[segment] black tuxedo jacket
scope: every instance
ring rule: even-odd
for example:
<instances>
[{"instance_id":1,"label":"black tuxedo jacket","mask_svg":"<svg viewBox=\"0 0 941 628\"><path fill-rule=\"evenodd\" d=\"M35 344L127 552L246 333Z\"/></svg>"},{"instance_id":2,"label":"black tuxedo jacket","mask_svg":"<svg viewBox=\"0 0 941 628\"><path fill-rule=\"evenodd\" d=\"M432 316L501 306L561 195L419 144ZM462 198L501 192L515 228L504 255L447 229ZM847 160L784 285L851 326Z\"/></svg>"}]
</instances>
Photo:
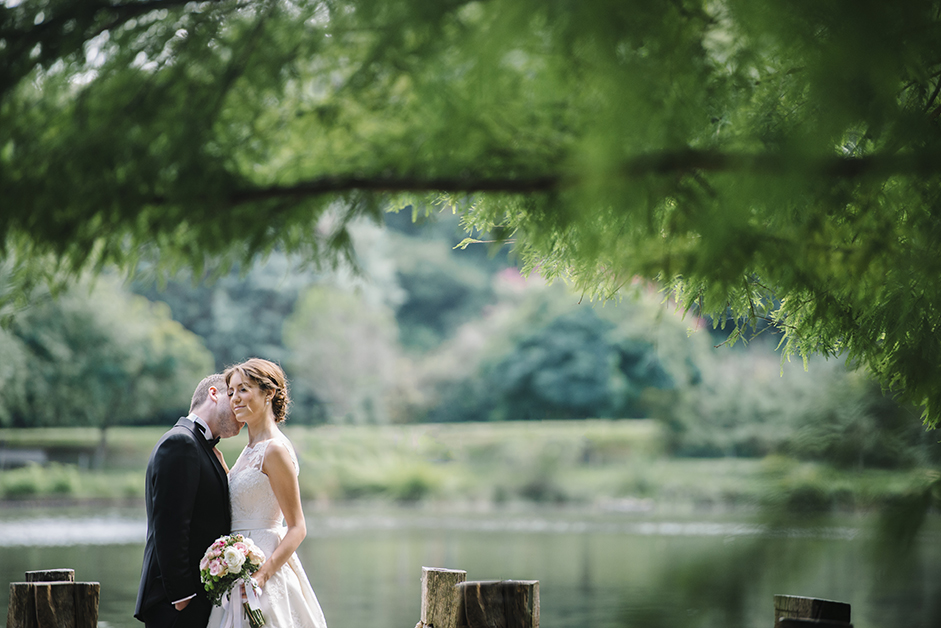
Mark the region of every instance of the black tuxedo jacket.
<instances>
[{"instance_id":1,"label":"black tuxedo jacket","mask_svg":"<svg viewBox=\"0 0 941 628\"><path fill-rule=\"evenodd\" d=\"M188 615L205 615L205 621L200 616L195 623L205 626L211 607L200 579L198 565L206 549L219 537L230 532L231 516L227 478L223 467L213 452L210 444L192 421L182 418L160 439L153 450L147 467L145 492L147 520L147 532L141 579L134 616L150 625L165 623L154 616L167 615L169 604L195 594L197 598L191 601Z\"/></svg>"}]
</instances>

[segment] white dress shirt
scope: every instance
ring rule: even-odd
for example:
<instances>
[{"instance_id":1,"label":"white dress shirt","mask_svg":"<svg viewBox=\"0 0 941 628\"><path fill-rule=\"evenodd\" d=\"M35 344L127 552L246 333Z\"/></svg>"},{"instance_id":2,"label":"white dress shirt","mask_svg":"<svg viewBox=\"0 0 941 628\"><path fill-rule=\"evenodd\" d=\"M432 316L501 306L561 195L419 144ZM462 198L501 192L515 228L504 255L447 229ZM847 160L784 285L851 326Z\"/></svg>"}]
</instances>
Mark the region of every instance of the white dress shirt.
<instances>
[{"instance_id":1,"label":"white dress shirt","mask_svg":"<svg viewBox=\"0 0 941 628\"><path fill-rule=\"evenodd\" d=\"M204 435L207 440L210 440L214 437L210 429L206 423L202 418L195 414L191 412L186 418L194 422L198 426L200 427Z\"/></svg>"}]
</instances>

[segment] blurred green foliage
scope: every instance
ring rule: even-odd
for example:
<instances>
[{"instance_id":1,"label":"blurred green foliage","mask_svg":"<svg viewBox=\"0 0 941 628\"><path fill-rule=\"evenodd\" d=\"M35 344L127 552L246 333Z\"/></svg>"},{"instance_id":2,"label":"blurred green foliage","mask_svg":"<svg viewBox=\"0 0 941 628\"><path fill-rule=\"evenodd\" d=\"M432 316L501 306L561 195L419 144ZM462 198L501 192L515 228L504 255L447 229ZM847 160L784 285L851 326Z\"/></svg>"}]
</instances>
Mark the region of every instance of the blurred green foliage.
<instances>
[{"instance_id":1,"label":"blurred green foliage","mask_svg":"<svg viewBox=\"0 0 941 628\"><path fill-rule=\"evenodd\" d=\"M144 469L117 473L113 472L96 472L80 469L74 465L68 464L52 463L44 466L34 464L14 469L5 469L0 476L0 499L13 500L35 500L39 499L68 500L112 500L141 499L144 493ZM146 464L147 456L142 459Z\"/></svg>"},{"instance_id":2,"label":"blurred green foliage","mask_svg":"<svg viewBox=\"0 0 941 628\"><path fill-rule=\"evenodd\" d=\"M732 312L734 341L743 324L766 320L784 333L783 350L790 355L847 355L922 409L929 425L941 418L941 340L938 336L941 142L938 44L941 32L938 0L790 2L611 0L506 0L430 3L425 0L265 0L246 9L242 2L74 2L35 0L0 5L0 248L14 266L0 286L0 302L20 303L37 283L64 284L88 268L152 269L160 275L189 267L195 277L280 250L300 251L317 270L330 269L339 260L356 261L351 225L364 216L378 223L386 207L450 206L460 215L471 238L509 243L525 271L571 282L584 294L608 300L638 276L674 288L682 307L708 316ZM460 293L438 273L428 273L419 285L437 284L453 303ZM402 339L426 348L441 336Z\"/></svg>"},{"instance_id":3,"label":"blurred green foliage","mask_svg":"<svg viewBox=\"0 0 941 628\"><path fill-rule=\"evenodd\" d=\"M441 237L430 240L426 238L396 239L396 270L398 281L404 293L402 301L397 307L395 313L403 346L417 352L427 351L437 347L454 333L459 326L480 315L486 305L491 304L495 299L491 282L492 275L485 262L470 255L455 255L447 238Z\"/></svg>"},{"instance_id":4,"label":"blurred green foliage","mask_svg":"<svg viewBox=\"0 0 941 628\"><path fill-rule=\"evenodd\" d=\"M864 372L848 370L841 360L812 359L806 367L782 362L770 346L755 343L746 350L714 353L707 364L701 365L702 381L692 386L672 390L657 396L654 413L668 429L669 448L675 455L703 457L762 457L772 454L785 454L799 459L823 461L841 468L909 468L941 462L941 449L935 431L926 431L914 420L916 409L892 399Z\"/></svg>"},{"instance_id":5,"label":"blurred green foliage","mask_svg":"<svg viewBox=\"0 0 941 628\"><path fill-rule=\"evenodd\" d=\"M352 293L316 285L305 292L297 304L291 318L285 322L285 343L290 349L288 364L294 377L293 386L295 398L312 398L324 406L320 414L335 421L359 423L388 423L392 402L390 398L396 384L397 364L400 358L395 320L392 310L380 305L371 307Z\"/></svg>"},{"instance_id":6,"label":"blurred green foliage","mask_svg":"<svg viewBox=\"0 0 941 628\"><path fill-rule=\"evenodd\" d=\"M54 296L38 289L30 305L19 312L11 325L0 331L4 393L0 398L0 425L20 427L91 426L103 429L116 425L162 422L188 408L194 385L212 368L212 358L200 339L171 318L169 308L128 293L114 277L100 276L93 281L85 279L63 293Z\"/></svg>"},{"instance_id":7,"label":"blurred green foliage","mask_svg":"<svg viewBox=\"0 0 941 628\"><path fill-rule=\"evenodd\" d=\"M350 226L357 253L351 265L341 265L332 270L317 270L298 257L276 251L246 267L235 267L220 276L198 278L185 271L164 282L143 271L129 286L134 292L169 305L175 319L205 340L219 370L248 357L262 356L282 364L291 382L294 402L291 418L304 424L331 421L370 422L411 422L414 402L411 361L440 346L464 324L476 318L496 300L492 287L493 273L507 267L506 263L452 247L460 238L457 216L424 221L422 226L396 219L391 213L388 229L362 222Z\"/></svg>"},{"instance_id":8,"label":"blurred green foliage","mask_svg":"<svg viewBox=\"0 0 941 628\"><path fill-rule=\"evenodd\" d=\"M318 279L318 273L297 259L276 253L244 267L237 266L221 276L199 276L190 271L182 270L171 279L160 281L144 270L129 285L131 290L153 301L166 303L171 309L173 318L202 339L212 354L217 371L253 356L262 355L276 361L283 361L286 356L282 335L283 320L290 315L301 292Z\"/></svg>"},{"instance_id":9,"label":"blurred green foliage","mask_svg":"<svg viewBox=\"0 0 941 628\"><path fill-rule=\"evenodd\" d=\"M299 454L303 500L321 504L376 500L385 502L480 505L526 503L563 503L623 512L648 511L687 513L702 508L763 512L773 521L839 511L884 513L883 524L890 532L915 532L926 508L935 507L941 499L941 477L936 468L921 466L905 469L844 469L778 454L761 459L727 458L692 459L669 456L665 428L655 420L578 420L405 425L286 425L285 430ZM139 427L111 429L101 469L55 460L47 466L32 465L0 472L0 498L126 499L142 497L144 469L151 449L166 427ZM37 448L56 443L96 444L95 432L81 428L26 430L0 428L0 442L9 447ZM220 448L231 465L244 445L243 436L221 441Z\"/></svg>"},{"instance_id":10,"label":"blurred green foliage","mask_svg":"<svg viewBox=\"0 0 941 628\"><path fill-rule=\"evenodd\" d=\"M769 338L730 348L712 346L723 338L719 330L706 330L701 319L680 316L653 286L638 281L628 298L604 304L585 303L562 286L524 278L508 263L450 248L456 236L454 219L388 229L365 225L356 237L369 243L357 259L362 275L345 271L315 272L295 258L277 252L256 265L204 282L185 274L163 286L142 279L130 288L173 305L171 310L133 295L105 276L94 293L80 287L25 307L14 320L21 335L0 332L7 370L6 395L0 407L7 424L26 426L168 423L185 411L192 385L213 367L200 342L212 349L216 369L230 361L258 354L280 361L287 370L294 402L289 418L296 423L389 423L657 417L665 426L669 451L679 456L760 458L773 453L850 468L914 468L939 461L935 437L918 426L913 409L886 396L864 371L852 372L840 360L782 363ZM426 299L433 273L460 287L460 299ZM124 395L132 378L138 391L135 408L112 412L113 385ZM175 392L156 400L148 391L171 374ZM536 482L531 490L549 496L553 490ZM98 382L75 392L75 380ZM43 375L27 381L27 368ZM172 374L157 367L178 364ZM48 359L50 351L67 359ZM169 320L170 314L191 331ZM117 380L113 369L126 369Z\"/></svg>"},{"instance_id":11,"label":"blurred green foliage","mask_svg":"<svg viewBox=\"0 0 941 628\"><path fill-rule=\"evenodd\" d=\"M426 420L437 421L570 419L577 418L636 418L649 416L648 398L653 390L681 388L698 379L696 350L702 349L701 338L687 339L687 324L661 307L658 294L639 292L623 302L602 307L579 303L576 296L558 286L514 285L514 277L504 274L496 279L510 283L512 295L476 326L485 342L473 346L473 356L461 352L459 336L443 350L459 352L464 369L453 373L441 371L429 374L440 403L431 408Z\"/></svg>"}]
</instances>

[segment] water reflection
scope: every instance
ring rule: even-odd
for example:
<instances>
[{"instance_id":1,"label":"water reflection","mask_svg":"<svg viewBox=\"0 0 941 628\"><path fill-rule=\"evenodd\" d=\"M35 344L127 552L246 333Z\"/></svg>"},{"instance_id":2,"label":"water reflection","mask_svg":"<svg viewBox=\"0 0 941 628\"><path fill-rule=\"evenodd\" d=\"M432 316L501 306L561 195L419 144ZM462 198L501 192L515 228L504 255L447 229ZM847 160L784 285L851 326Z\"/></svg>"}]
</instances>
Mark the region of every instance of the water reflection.
<instances>
[{"instance_id":1,"label":"water reflection","mask_svg":"<svg viewBox=\"0 0 941 628\"><path fill-rule=\"evenodd\" d=\"M308 512L309 535L300 552L332 628L401 628L414 625L420 614L420 575L422 565L466 569L470 579L539 579L541 592L541 624L547 628L629 628L636 626L671 628L746 628L771 626L774 593L835 598L852 604L855 628L909 627L935 628L941 615L941 526L936 518L929 521L913 552L890 568L872 550L868 522L858 519L781 527L723 516L657 519L649 513L576 512L571 510L468 513L398 509L338 509ZM14 510L0 514L0 576L8 582L21 580L25 570L70 567L76 569L76 579L102 582L101 617L103 626L140 628L131 615L138 580L145 528L142 508L100 510L86 509ZM0 585L0 613L5 613L8 591Z\"/></svg>"},{"instance_id":2,"label":"water reflection","mask_svg":"<svg viewBox=\"0 0 941 628\"><path fill-rule=\"evenodd\" d=\"M682 522L670 521L646 522L562 521L547 517L498 518L393 516L395 515L367 515L325 516L318 519L316 528L310 531L310 537L328 537L335 534L412 529L465 531L503 533L538 533L568 535L577 534L622 534L644 536L729 537L791 537L833 539L855 539L863 533L856 527L838 527L781 528L764 525L714 522ZM0 522L0 547L33 546L103 545L143 543L147 525L143 518L117 514L94 516L50 516L28 517Z\"/></svg>"},{"instance_id":3,"label":"water reflection","mask_svg":"<svg viewBox=\"0 0 941 628\"><path fill-rule=\"evenodd\" d=\"M123 518L104 516L85 518L62 517L25 518L13 521L0 521L0 547L55 547L79 545L114 545L143 543L146 531L146 523L143 519Z\"/></svg>"}]
</instances>

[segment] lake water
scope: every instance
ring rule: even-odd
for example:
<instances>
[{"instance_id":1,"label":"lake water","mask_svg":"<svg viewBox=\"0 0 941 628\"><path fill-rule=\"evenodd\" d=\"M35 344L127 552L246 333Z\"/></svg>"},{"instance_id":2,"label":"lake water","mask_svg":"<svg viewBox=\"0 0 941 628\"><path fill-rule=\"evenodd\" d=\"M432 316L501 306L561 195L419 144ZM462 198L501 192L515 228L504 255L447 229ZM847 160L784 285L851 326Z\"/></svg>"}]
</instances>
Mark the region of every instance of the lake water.
<instances>
[{"instance_id":1,"label":"lake water","mask_svg":"<svg viewBox=\"0 0 941 628\"><path fill-rule=\"evenodd\" d=\"M855 628L936 628L941 625L941 520L930 517L914 548L887 552L873 544L866 519L848 519L772 529L743 516L697 514L676 516L638 512L578 511L570 509L523 509L488 512L458 512L380 507L308 509L308 535L299 552L331 628L412 628L420 617L420 581L422 565L467 570L469 580L519 579L540 581L541 625L546 628L772 628L774 593L832 599L850 603ZM0 577L7 582L22 581L25 570L75 568L77 580L101 582L100 626L110 628L143 626L131 617L139 578L145 528L143 508L34 508L6 506L0 513ZM0 586L0 618L6 615L9 587Z\"/></svg>"}]
</instances>

